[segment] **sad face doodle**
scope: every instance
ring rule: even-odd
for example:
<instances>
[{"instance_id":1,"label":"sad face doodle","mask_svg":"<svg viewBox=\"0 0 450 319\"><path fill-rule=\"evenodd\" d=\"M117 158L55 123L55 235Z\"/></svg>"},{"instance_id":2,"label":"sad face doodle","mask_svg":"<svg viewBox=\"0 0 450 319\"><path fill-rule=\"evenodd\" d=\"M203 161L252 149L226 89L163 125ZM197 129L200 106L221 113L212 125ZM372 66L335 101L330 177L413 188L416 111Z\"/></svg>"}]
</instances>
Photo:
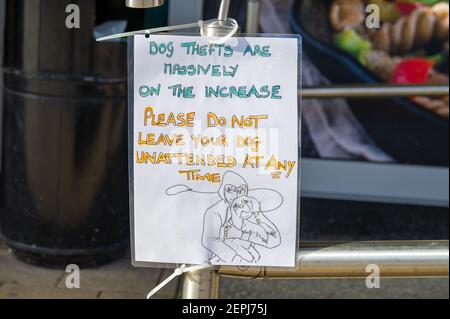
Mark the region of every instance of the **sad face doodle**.
<instances>
[{"instance_id":1,"label":"sad face doodle","mask_svg":"<svg viewBox=\"0 0 450 319\"><path fill-rule=\"evenodd\" d=\"M251 217L254 216L253 205L253 201L256 201L256 199L251 199L245 196L243 196L235 199L232 204L232 209L233 211L236 215L237 216L243 220L247 220Z\"/></svg>"},{"instance_id":2,"label":"sad face doodle","mask_svg":"<svg viewBox=\"0 0 450 319\"><path fill-rule=\"evenodd\" d=\"M233 202L235 200L241 196L243 196L247 195L248 191L248 185L244 184L238 187L231 185L226 185L224 189L224 194L225 200L229 203Z\"/></svg>"},{"instance_id":3,"label":"sad face doodle","mask_svg":"<svg viewBox=\"0 0 450 319\"><path fill-rule=\"evenodd\" d=\"M267 243L269 235L274 236L278 233L277 229L270 226L266 224L260 220L258 218L261 213L261 206L256 198L251 198L246 196L242 196L233 201L231 208L232 208L232 219L234 228L235 226L237 229L242 221L242 225L239 229L246 234L254 233L258 235L263 241Z\"/></svg>"}]
</instances>

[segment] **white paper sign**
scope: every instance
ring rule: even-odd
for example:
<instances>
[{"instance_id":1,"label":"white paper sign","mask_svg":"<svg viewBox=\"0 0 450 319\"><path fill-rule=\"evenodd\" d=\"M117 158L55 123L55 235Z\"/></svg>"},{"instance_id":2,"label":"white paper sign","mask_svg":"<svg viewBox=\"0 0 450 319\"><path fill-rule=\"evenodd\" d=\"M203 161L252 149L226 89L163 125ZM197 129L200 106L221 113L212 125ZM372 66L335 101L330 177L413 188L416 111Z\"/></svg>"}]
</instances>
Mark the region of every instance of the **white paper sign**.
<instances>
[{"instance_id":1,"label":"white paper sign","mask_svg":"<svg viewBox=\"0 0 450 319\"><path fill-rule=\"evenodd\" d=\"M298 38L237 38L224 45L213 45L203 37L171 36L135 36L134 48L133 171L133 197L134 257L137 262L201 264L208 262L219 265L237 265L293 267L296 263L299 158L298 131Z\"/></svg>"}]
</instances>

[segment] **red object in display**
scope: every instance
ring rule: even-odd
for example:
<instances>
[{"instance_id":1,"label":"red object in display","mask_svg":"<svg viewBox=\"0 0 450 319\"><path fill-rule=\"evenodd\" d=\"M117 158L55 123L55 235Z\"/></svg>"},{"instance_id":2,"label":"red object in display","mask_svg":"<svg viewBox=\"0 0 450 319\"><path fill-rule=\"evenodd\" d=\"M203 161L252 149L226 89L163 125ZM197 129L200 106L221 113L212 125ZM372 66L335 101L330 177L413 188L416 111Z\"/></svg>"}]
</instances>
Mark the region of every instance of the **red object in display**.
<instances>
[{"instance_id":1,"label":"red object in display","mask_svg":"<svg viewBox=\"0 0 450 319\"><path fill-rule=\"evenodd\" d=\"M400 2L396 4L397 8L402 15L407 16L411 15L414 11L420 8L425 7L423 4L415 2L416 3L408 2Z\"/></svg>"},{"instance_id":2,"label":"red object in display","mask_svg":"<svg viewBox=\"0 0 450 319\"><path fill-rule=\"evenodd\" d=\"M416 84L425 83L428 79L431 70L434 64L428 60L421 58L414 58L405 60L399 63L394 72L392 78L391 82L395 84Z\"/></svg>"}]
</instances>

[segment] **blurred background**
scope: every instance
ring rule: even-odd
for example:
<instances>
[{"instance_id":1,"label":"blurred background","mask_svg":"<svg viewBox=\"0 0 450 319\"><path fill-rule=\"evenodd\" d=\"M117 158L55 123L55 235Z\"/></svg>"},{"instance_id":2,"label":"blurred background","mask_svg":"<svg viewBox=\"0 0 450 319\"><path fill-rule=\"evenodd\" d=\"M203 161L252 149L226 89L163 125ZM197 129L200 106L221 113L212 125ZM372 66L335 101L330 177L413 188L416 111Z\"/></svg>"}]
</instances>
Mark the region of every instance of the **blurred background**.
<instances>
[{"instance_id":1,"label":"blurred background","mask_svg":"<svg viewBox=\"0 0 450 319\"><path fill-rule=\"evenodd\" d=\"M1 155L0 180L0 298L140 298L171 271L155 269L133 269L130 264L129 245L128 154L127 127L127 60L126 41L95 42L98 37L116 33L216 18L220 0L166 0L164 6L148 9L126 8L124 0L0 0L0 60L2 64L0 99ZM366 97L347 99L303 99L302 147L301 242L308 243L391 240L448 240L448 189L449 136L448 97L424 97L382 98ZM448 1L373 0L369 1L287 0L232 0L229 15L239 22L242 33L301 33L303 40L303 87L310 88L337 86L407 84L448 86ZM386 280L379 290L367 290L362 280L292 281L259 281L223 280L222 297L230 298L448 298L448 279ZM83 269L81 289L71 291L65 288L65 266L76 263ZM367 29L365 6L376 3L381 9L381 29ZM67 8L71 4L79 5L81 28L66 28ZM160 293L161 298L180 297L178 281ZM427 16L432 24L418 23ZM412 33L406 28L417 23Z\"/></svg>"}]
</instances>

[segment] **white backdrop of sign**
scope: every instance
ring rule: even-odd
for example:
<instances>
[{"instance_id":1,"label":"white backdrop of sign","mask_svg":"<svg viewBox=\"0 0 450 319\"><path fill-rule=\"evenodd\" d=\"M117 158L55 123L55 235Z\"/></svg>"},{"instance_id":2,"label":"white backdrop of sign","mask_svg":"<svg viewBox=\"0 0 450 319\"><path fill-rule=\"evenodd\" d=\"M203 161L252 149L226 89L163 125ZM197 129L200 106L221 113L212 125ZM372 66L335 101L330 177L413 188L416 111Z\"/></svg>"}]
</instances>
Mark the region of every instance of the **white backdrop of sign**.
<instances>
[{"instance_id":1,"label":"white backdrop of sign","mask_svg":"<svg viewBox=\"0 0 450 319\"><path fill-rule=\"evenodd\" d=\"M135 36L134 43L133 168L133 246L135 262L175 264L200 264L293 267L296 263L298 200L299 188L298 93L299 38L269 38L247 37L236 38L225 44L211 44L206 38L191 36L156 35L151 37Z\"/></svg>"}]
</instances>

